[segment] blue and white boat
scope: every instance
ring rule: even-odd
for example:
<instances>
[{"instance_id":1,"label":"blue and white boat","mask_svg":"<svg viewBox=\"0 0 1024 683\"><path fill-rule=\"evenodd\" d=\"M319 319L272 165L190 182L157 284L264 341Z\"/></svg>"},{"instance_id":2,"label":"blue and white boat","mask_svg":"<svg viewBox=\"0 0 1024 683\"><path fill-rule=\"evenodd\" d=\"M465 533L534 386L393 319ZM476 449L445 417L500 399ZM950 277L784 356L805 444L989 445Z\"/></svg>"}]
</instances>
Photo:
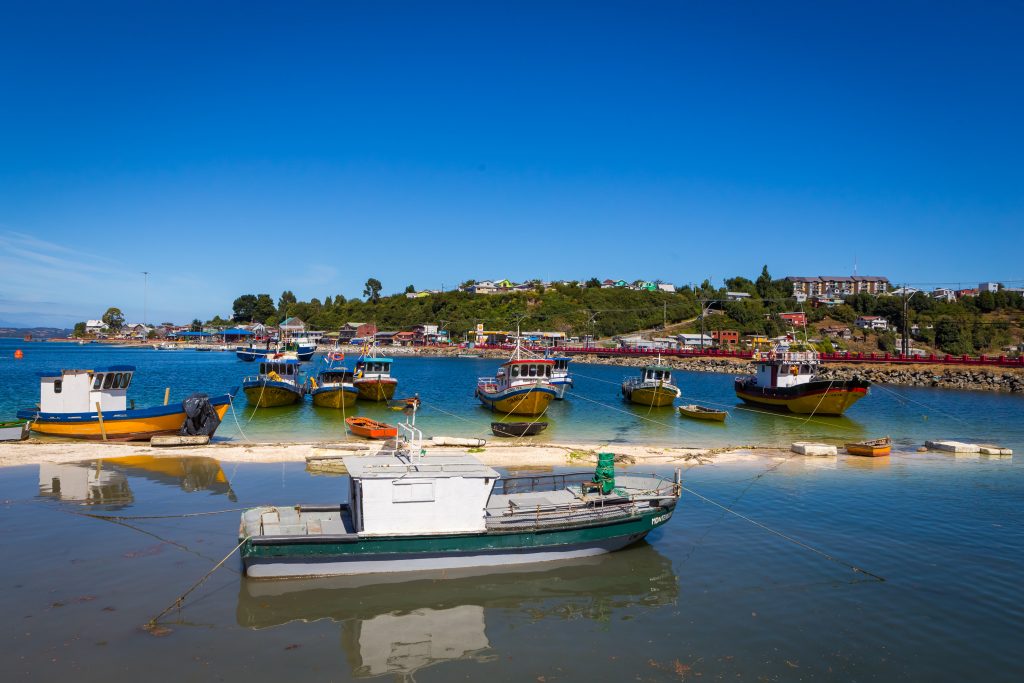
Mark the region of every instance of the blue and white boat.
<instances>
[{"instance_id":1,"label":"blue and white boat","mask_svg":"<svg viewBox=\"0 0 1024 683\"><path fill-rule=\"evenodd\" d=\"M568 369L568 365L571 359L570 357L560 356L550 356L550 360L554 361L554 364L549 382L556 392L556 400L563 400L567 391L572 389L574 385L573 379Z\"/></svg>"}]
</instances>

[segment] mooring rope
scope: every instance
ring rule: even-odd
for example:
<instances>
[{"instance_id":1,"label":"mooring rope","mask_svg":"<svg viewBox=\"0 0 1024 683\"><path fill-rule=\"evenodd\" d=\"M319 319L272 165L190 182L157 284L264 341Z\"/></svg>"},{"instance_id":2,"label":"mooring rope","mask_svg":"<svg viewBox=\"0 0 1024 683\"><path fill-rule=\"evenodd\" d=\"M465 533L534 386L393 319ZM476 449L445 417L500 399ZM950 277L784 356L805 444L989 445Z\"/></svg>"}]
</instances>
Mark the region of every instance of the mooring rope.
<instances>
[{"instance_id":1,"label":"mooring rope","mask_svg":"<svg viewBox=\"0 0 1024 683\"><path fill-rule=\"evenodd\" d=\"M865 574L883 583L886 579L849 562L823 551L793 537L771 528L764 524L744 515L685 486L680 485L681 489L700 499L748 522L766 531L849 569L855 572Z\"/></svg>"},{"instance_id":2,"label":"mooring rope","mask_svg":"<svg viewBox=\"0 0 1024 683\"><path fill-rule=\"evenodd\" d=\"M251 538L251 536L246 536L223 558L212 567L207 573L177 598L166 608L146 623L143 628L148 629L154 628L157 624L158 620L173 609L180 608L186 597L201 585Z\"/></svg>"}]
</instances>

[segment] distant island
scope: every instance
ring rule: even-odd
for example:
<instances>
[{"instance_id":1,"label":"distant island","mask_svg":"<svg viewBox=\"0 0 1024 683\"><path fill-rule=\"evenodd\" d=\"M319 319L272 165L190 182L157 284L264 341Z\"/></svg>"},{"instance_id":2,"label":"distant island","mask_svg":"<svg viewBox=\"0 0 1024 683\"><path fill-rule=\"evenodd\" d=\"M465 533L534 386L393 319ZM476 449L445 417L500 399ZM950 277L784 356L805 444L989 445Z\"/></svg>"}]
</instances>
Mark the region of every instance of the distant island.
<instances>
[{"instance_id":1,"label":"distant island","mask_svg":"<svg viewBox=\"0 0 1024 683\"><path fill-rule=\"evenodd\" d=\"M14 327L0 327L0 338L11 338L24 339L27 335L34 339L47 339L57 337L68 337L73 331L69 328L39 327L22 328Z\"/></svg>"}]
</instances>

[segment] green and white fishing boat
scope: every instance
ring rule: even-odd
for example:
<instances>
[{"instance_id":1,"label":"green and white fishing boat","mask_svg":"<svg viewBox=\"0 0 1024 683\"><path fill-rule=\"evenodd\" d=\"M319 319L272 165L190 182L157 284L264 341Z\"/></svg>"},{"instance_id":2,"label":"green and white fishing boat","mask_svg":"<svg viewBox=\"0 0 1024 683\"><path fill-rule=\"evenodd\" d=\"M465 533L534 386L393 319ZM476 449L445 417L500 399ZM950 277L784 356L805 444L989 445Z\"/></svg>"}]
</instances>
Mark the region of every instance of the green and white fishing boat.
<instances>
[{"instance_id":1,"label":"green and white fishing boat","mask_svg":"<svg viewBox=\"0 0 1024 683\"><path fill-rule=\"evenodd\" d=\"M348 503L254 508L242 514L239 537L246 576L257 578L326 576L504 566L599 555L634 544L671 518L680 494L679 470L674 481L655 475L615 475L610 454L602 454L596 473L561 474L507 478L467 454L426 455L419 447L374 455L342 458L349 474Z\"/></svg>"}]
</instances>

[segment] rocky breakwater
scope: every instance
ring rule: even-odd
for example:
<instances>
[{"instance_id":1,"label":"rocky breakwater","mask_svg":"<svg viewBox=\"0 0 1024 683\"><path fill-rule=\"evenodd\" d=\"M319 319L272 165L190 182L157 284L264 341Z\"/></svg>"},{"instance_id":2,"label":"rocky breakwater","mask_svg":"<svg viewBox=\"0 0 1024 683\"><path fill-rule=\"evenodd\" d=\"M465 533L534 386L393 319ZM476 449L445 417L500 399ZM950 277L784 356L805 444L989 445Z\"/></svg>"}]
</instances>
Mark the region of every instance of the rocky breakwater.
<instances>
[{"instance_id":1,"label":"rocky breakwater","mask_svg":"<svg viewBox=\"0 0 1024 683\"><path fill-rule=\"evenodd\" d=\"M632 357L628 356L603 356L591 354L575 354L572 362L622 366L627 367L641 367L656 363L677 369L699 372L708 372L735 375L749 374L753 372L753 364L747 360L731 358L713 358L709 357L691 358L663 357L659 360L657 356Z\"/></svg>"},{"instance_id":2,"label":"rocky breakwater","mask_svg":"<svg viewBox=\"0 0 1024 683\"><path fill-rule=\"evenodd\" d=\"M954 367L939 365L917 365L837 364L828 363L822 366L819 377L826 380L844 380L856 377L880 384L958 389L1024 393L1024 371L1016 369L971 367Z\"/></svg>"}]
</instances>

